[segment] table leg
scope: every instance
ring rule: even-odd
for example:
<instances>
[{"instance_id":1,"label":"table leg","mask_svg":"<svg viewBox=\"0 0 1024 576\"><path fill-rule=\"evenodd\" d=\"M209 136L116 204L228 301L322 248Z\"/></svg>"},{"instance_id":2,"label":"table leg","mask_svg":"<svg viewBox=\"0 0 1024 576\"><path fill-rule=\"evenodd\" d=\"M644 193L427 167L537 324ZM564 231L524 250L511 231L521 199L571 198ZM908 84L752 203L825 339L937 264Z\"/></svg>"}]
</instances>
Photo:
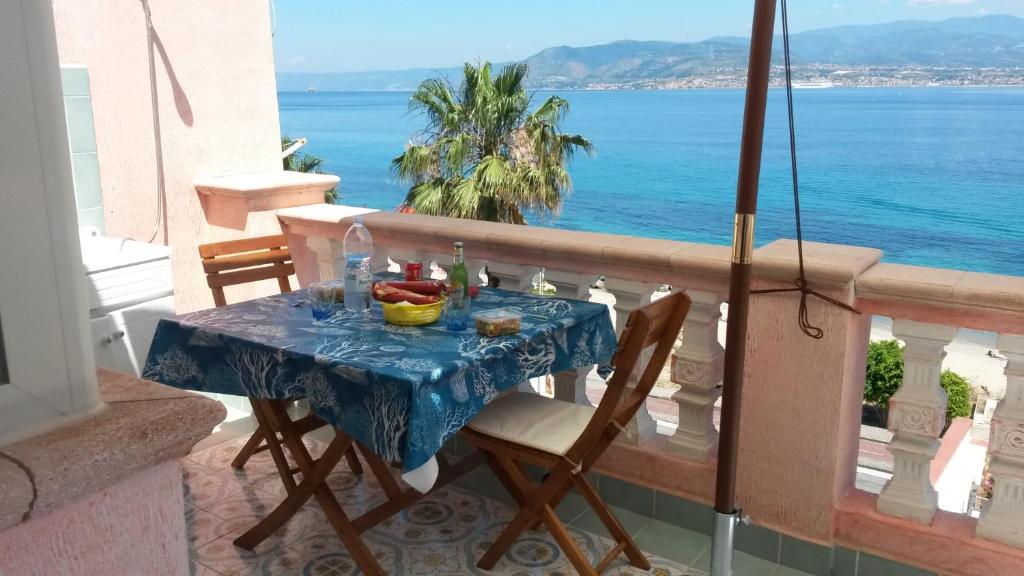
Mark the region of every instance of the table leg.
<instances>
[{"instance_id":1,"label":"table leg","mask_svg":"<svg viewBox=\"0 0 1024 576\"><path fill-rule=\"evenodd\" d=\"M366 575L381 575L385 574L376 559L359 535L431 493L421 493L412 488L402 489L388 468L388 464L379 456L357 442L342 431L336 429L334 438L320 458L314 459L302 441L303 428L288 416L282 401L252 398L254 413L260 425L267 432L263 435L287 490L287 497L262 520L234 541L235 545L250 551L283 526L311 497L315 497L349 553ZM353 446L357 447L387 495L386 501L357 518L349 519L326 483L326 478ZM481 452L476 452L451 465L441 455L439 475L433 489L440 489L485 461ZM286 447L298 469L291 468L284 453ZM302 473L302 481L296 484L293 477L296 471Z\"/></svg>"},{"instance_id":2,"label":"table leg","mask_svg":"<svg viewBox=\"0 0 1024 576\"><path fill-rule=\"evenodd\" d=\"M315 496L335 531L346 547L349 553L365 574L374 575L384 575L383 571L332 493L325 480L352 444L352 438L336 429L336 435L320 458L313 459L302 441L301 435L295 428L295 424L288 416L280 400L254 399L254 406L258 404L259 408L254 411L261 425L267 431L266 439L276 460L279 453L283 461L282 444L287 447L303 476L302 481L289 490L285 499L265 518L234 541L235 545L251 550L276 531L302 508L311 496ZM278 462L278 468L286 487L294 481L286 460L282 465Z\"/></svg>"}]
</instances>

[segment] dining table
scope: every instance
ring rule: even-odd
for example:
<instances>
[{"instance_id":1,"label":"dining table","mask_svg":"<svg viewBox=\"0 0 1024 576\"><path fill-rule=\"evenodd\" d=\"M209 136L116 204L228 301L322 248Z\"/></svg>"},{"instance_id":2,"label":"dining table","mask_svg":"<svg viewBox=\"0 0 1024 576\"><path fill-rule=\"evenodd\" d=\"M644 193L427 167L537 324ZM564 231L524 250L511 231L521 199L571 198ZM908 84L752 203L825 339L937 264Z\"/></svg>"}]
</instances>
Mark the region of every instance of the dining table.
<instances>
[{"instance_id":1,"label":"dining table","mask_svg":"<svg viewBox=\"0 0 1024 576\"><path fill-rule=\"evenodd\" d=\"M421 327L387 324L378 302L363 311L350 311L341 306L324 320L313 320L306 288L160 320L142 373L144 377L180 389L249 397L288 494L283 502L248 532L236 539L235 544L250 549L279 528L314 496L357 563L369 574L383 573L359 535L480 462L472 456L450 465L440 451L486 404L535 377L596 365L600 374L607 375L616 346L616 336L606 304L483 287L472 303L473 312L505 309L521 315L519 333L490 337L478 334L472 321L465 331L449 331L442 320ZM351 445L358 448L385 491L387 501L356 519L346 516L324 481ZM285 403L305 398L315 419L333 427L336 436L319 458L313 458L301 441L303 431L290 417ZM396 466L408 488L400 487L388 471Z\"/></svg>"}]
</instances>

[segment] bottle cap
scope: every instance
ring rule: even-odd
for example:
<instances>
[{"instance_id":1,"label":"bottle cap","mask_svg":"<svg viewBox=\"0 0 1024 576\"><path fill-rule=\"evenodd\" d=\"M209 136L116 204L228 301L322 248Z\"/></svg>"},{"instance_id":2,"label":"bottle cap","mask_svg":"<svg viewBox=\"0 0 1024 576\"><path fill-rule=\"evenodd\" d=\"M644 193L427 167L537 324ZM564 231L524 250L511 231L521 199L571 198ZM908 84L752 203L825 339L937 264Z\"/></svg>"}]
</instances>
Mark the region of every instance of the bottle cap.
<instances>
[{"instance_id":1,"label":"bottle cap","mask_svg":"<svg viewBox=\"0 0 1024 576\"><path fill-rule=\"evenodd\" d=\"M454 247L457 248L463 248L463 242L459 241L455 241L457 242L454 242Z\"/></svg>"}]
</instances>

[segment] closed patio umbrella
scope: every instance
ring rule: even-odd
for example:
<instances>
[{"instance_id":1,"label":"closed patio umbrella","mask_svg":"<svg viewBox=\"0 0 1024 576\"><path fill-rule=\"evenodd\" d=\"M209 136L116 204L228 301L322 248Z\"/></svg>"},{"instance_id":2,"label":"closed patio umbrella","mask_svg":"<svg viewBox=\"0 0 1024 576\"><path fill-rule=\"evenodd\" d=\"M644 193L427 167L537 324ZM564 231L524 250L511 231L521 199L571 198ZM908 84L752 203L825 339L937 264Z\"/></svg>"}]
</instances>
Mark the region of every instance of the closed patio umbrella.
<instances>
[{"instance_id":1,"label":"closed patio umbrella","mask_svg":"<svg viewBox=\"0 0 1024 576\"><path fill-rule=\"evenodd\" d=\"M776 0L755 0L749 59L736 200L729 298L729 319L727 328L715 502L715 514L711 562L711 576L731 576L735 527L746 521L735 500L736 463L745 354L753 249L753 238L758 192L768 85L770 76ZM802 331L811 338L822 338L823 332L808 321L806 301L808 296L813 296L856 313L852 307L810 289L804 274L801 224L800 218L788 26L786 0L780 0L782 14L790 152L799 264L799 275L793 288L760 290L753 293L800 292L799 324Z\"/></svg>"}]
</instances>

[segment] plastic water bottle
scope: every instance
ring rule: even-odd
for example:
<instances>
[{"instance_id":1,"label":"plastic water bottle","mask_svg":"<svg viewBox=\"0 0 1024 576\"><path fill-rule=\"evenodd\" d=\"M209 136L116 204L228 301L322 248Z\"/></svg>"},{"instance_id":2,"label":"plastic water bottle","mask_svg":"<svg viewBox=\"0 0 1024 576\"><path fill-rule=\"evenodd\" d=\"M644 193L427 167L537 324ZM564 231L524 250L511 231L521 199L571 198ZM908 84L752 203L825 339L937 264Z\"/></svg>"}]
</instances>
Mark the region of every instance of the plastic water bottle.
<instances>
[{"instance_id":1,"label":"plastic water bottle","mask_svg":"<svg viewBox=\"0 0 1024 576\"><path fill-rule=\"evenodd\" d=\"M353 311L365 311L370 308L372 274L370 265L373 252L373 242L371 234L362 222L362 217L357 216L354 223L349 229L344 237L343 246L345 261L344 283L345 291L344 302L346 310Z\"/></svg>"}]
</instances>

